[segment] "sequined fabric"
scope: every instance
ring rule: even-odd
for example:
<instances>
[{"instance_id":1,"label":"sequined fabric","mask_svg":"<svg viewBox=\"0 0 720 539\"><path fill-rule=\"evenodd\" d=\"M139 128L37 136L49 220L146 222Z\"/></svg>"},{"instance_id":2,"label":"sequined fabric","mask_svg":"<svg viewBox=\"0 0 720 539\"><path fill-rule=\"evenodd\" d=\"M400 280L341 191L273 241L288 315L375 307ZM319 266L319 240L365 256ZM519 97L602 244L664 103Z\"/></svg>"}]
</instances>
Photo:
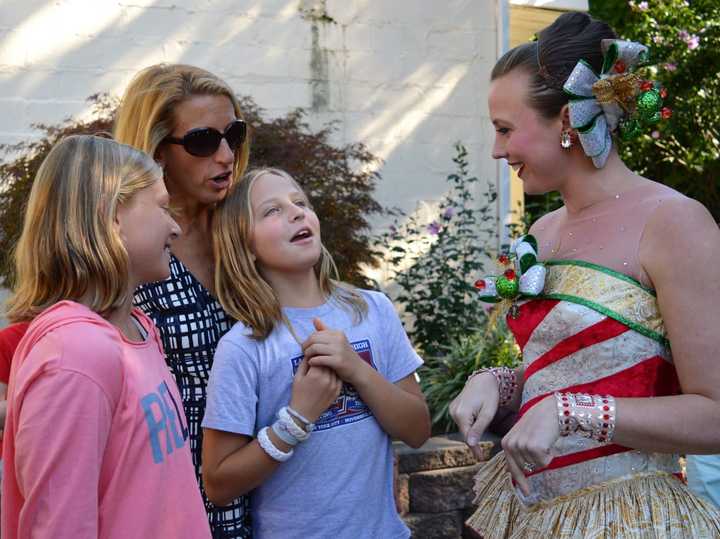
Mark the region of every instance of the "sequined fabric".
<instances>
[{"instance_id":1,"label":"sequined fabric","mask_svg":"<svg viewBox=\"0 0 720 539\"><path fill-rule=\"evenodd\" d=\"M477 509L466 523L483 539L707 539L720 537L720 524L716 509L707 502L691 494L678 478L663 472L640 472L574 491L567 495L527 508L517 498L506 471L504 456L501 452L483 468L483 473L478 475L475 488Z\"/></svg>"},{"instance_id":2,"label":"sequined fabric","mask_svg":"<svg viewBox=\"0 0 720 539\"><path fill-rule=\"evenodd\" d=\"M674 475L680 471L678 456L638 451L615 444L604 444L575 435L559 439L555 449L556 456L547 468L538 470L528 477L532 494L526 498L511 486L502 454L482 469L476 477L477 511L467 522L485 538L641 538L720 537L720 515L693 495ZM518 318L508 318L508 323L523 351L525 381L520 415L556 391L608 394L618 397L649 397L679 393L679 384L665 336L665 329L652 291L626 276L601 266L575 261L549 261L543 295L520 305Z\"/></svg>"},{"instance_id":3,"label":"sequined fabric","mask_svg":"<svg viewBox=\"0 0 720 539\"><path fill-rule=\"evenodd\" d=\"M548 269L543 297L563 299L586 305L594 310L608 314L635 329L659 340L665 339L665 329L658 309L654 292L640 285L629 277L598 265L577 261L547 261Z\"/></svg>"}]
</instances>

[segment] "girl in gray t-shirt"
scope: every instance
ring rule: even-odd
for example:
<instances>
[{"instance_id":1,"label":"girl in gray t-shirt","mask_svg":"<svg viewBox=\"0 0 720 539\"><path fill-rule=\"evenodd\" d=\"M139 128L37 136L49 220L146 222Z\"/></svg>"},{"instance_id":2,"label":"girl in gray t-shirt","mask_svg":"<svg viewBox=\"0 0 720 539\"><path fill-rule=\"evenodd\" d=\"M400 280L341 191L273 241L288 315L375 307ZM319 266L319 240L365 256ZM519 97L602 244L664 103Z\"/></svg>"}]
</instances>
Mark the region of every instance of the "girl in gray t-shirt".
<instances>
[{"instance_id":1,"label":"girl in gray t-shirt","mask_svg":"<svg viewBox=\"0 0 720 539\"><path fill-rule=\"evenodd\" d=\"M215 353L204 420L203 477L208 497L219 506L251 490L254 537L359 539L408 538L410 533L397 514L393 498L391 436L418 448L430 435L429 412L413 372L423 363L413 349L389 300L381 293L356 289L330 278L334 263L320 241L319 221L301 188L288 174L275 168L250 172L225 199L215 214L216 289L224 309L239 322L222 338Z\"/></svg>"}]
</instances>

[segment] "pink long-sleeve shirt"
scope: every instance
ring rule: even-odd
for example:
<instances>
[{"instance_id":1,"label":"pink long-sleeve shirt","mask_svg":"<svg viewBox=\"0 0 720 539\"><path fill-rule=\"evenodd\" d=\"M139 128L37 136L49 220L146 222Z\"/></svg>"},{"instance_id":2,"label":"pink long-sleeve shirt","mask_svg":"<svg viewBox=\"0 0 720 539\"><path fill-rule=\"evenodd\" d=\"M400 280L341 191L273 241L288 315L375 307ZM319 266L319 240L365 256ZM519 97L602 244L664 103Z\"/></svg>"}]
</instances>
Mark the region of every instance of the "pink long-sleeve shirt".
<instances>
[{"instance_id":1,"label":"pink long-sleeve shirt","mask_svg":"<svg viewBox=\"0 0 720 539\"><path fill-rule=\"evenodd\" d=\"M65 300L46 310L32 322L15 355L8 390L8 411L4 440L4 473L0 516L2 537L23 539L30 538L74 539L93 538L165 538L210 539L209 526L193 469L188 443L187 424L176 385L165 364L160 339L152 322L138 310L133 313L147 331L146 341L139 343L126 340L116 327L83 305Z\"/></svg>"}]
</instances>

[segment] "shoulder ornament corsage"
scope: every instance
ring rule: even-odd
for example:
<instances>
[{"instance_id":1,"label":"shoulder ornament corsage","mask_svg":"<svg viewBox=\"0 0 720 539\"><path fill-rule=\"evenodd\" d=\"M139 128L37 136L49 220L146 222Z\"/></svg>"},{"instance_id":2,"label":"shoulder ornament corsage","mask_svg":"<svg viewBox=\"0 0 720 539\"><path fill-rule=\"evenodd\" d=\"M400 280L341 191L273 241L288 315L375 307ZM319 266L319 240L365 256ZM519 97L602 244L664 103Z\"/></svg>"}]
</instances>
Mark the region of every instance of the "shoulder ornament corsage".
<instances>
[{"instance_id":1,"label":"shoulder ornament corsage","mask_svg":"<svg viewBox=\"0 0 720 539\"><path fill-rule=\"evenodd\" d=\"M525 235L514 241L508 253L501 255L498 259L499 264L504 270L502 274L497 276L489 276L475 281L475 287L479 293L479 299L484 302L491 303L504 303L504 308L509 309L511 316L516 317L517 311L516 301L525 298L534 298L541 294L544 287L546 272L545 266L537 261L537 242L533 235Z\"/></svg>"},{"instance_id":2,"label":"shoulder ornament corsage","mask_svg":"<svg viewBox=\"0 0 720 539\"><path fill-rule=\"evenodd\" d=\"M580 59L562 88L569 96L569 111L571 127L577 131L579 140L586 155L591 158L595 167L601 168L605 165L612 146L612 133L618 131L623 140L630 140L641 134L644 129L670 117L673 111L663 105L663 100L668 94L659 83L643 79L635 72L648 60L648 49L643 44L627 41L605 39L601 44L604 60L601 74L597 75L586 61Z\"/></svg>"}]
</instances>

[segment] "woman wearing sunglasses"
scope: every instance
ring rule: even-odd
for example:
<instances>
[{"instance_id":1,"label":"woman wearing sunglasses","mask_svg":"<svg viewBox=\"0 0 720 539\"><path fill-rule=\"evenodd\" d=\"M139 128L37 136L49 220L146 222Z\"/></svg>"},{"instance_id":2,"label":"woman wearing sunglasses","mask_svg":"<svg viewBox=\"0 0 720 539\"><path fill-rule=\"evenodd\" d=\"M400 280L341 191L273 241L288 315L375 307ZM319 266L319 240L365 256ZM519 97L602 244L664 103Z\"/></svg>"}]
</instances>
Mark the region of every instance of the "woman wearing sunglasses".
<instances>
[{"instance_id":1,"label":"woman wearing sunglasses","mask_svg":"<svg viewBox=\"0 0 720 539\"><path fill-rule=\"evenodd\" d=\"M171 275L167 280L143 286L136 291L136 302L154 321L160 330L167 362L178 384L188 422L187 427L197 479L201 480L202 419L205 411L207 381L217 343L233 323L216 300L214 292L211 223L214 206L225 198L229 188L243 173L248 162L249 144L247 129L237 100L229 86L215 75L192 65L160 65L149 66L137 74L125 92L117 115L114 135L118 141L134 146L148 153L162 166L172 209L184 233L172 244ZM224 507L214 507L202 491L214 538L248 538L251 534L248 499L241 498Z\"/></svg>"}]
</instances>

